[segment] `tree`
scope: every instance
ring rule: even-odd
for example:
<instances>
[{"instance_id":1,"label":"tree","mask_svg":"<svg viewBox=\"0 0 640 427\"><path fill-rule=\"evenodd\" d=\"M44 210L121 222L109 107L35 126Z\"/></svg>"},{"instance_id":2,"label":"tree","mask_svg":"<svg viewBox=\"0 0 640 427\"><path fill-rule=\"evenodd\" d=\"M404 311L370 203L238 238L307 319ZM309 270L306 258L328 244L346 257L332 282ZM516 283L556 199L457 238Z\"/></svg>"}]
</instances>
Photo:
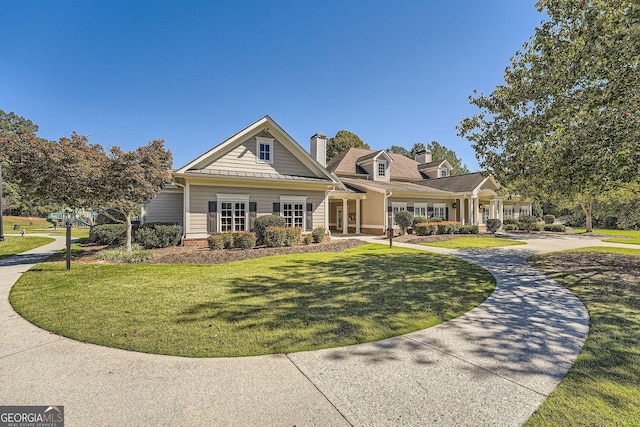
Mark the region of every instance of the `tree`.
<instances>
[{"instance_id":1,"label":"tree","mask_svg":"<svg viewBox=\"0 0 640 427\"><path fill-rule=\"evenodd\" d=\"M447 160L451 164L452 168L450 172L451 175L460 175L470 173L468 168L457 155L454 151L449 149L437 141L432 141L425 147L430 151L432 155L432 159L437 160Z\"/></svg>"},{"instance_id":2,"label":"tree","mask_svg":"<svg viewBox=\"0 0 640 427\"><path fill-rule=\"evenodd\" d=\"M515 54L505 72L505 84L499 86L489 95L473 95L469 100L482 111L473 117L464 119L458 127L460 134L472 141L481 165L512 190L522 195L542 199L563 197L580 206L585 214L587 231L592 231L592 214L595 197L624 183L637 182L640 171L640 91L640 38L638 32L640 21L640 5L634 0L540 0L536 5L539 11L545 11L550 19L542 24L521 50Z\"/></svg>"},{"instance_id":3,"label":"tree","mask_svg":"<svg viewBox=\"0 0 640 427\"><path fill-rule=\"evenodd\" d=\"M141 204L150 200L162 189L164 185L171 182L172 153L164 148L164 139L152 140L146 145L125 153L120 147L111 147L100 181L97 185L98 193L98 198L103 204L124 214L127 227L126 242L126 250L131 251L132 229L131 217L139 208Z\"/></svg>"},{"instance_id":4,"label":"tree","mask_svg":"<svg viewBox=\"0 0 640 427\"><path fill-rule=\"evenodd\" d=\"M410 151L403 147L401 146L393 145L385 151L389 153L401 155L409 158L413 158Z\"/></svg>"},{"instance_id":5,"label":"tree","mask_svg":"<svg viewBox=\"0 0 640 427\"><path fill-rule=\"evenodd\" d=\"M359 136L347 130L339 130L334 138L329 138L327 142L327 149L326 153L327 157L327 161L337 156L351 148L371 149L369 145L363 142Z\"/></svg>"},{"instance_id":6,"label":"tree","mask_svg":"<svg viewBox=\"0 0 640 427\"><path fill-rule=\"evenodd\" d=\"M36 134L39 128L32 121L17 115L12 112L7 113L0 108L0 133L18 134L31 133Z\"/></svg>"}]
</instances>

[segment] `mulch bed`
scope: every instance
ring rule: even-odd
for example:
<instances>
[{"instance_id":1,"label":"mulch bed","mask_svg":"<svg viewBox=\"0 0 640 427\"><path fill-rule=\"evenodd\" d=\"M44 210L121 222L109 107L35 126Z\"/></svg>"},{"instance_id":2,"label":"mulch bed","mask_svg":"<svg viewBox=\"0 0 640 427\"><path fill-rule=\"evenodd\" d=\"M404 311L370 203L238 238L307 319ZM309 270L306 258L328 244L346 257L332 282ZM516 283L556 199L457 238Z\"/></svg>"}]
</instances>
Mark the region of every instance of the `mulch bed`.
<instances>
[{"instance_id":1,"label":"mulch bed","mask_svg":"<svg viewBox=\"0 0 640 427\"><path fill-rule=\"evenodd\" d=\"M271 248L262 247L246 250L239 249L221 250L211 250L207 248L186 246L182 247L171 247L151 250L155 257L145 262L153 264L161 263L174 264L220 264L235 261L253 259L268 256L288 254L300 254L316 252L340 252L366 244L366 242L354 239L323 242L319 244L299 245L291 247ZM97 260L95 256L98 251L105 248L105 246L87 246L80 255L74 258L74 262L85 263L110 263L105 261Z\"/></svg>"}]
</instances>

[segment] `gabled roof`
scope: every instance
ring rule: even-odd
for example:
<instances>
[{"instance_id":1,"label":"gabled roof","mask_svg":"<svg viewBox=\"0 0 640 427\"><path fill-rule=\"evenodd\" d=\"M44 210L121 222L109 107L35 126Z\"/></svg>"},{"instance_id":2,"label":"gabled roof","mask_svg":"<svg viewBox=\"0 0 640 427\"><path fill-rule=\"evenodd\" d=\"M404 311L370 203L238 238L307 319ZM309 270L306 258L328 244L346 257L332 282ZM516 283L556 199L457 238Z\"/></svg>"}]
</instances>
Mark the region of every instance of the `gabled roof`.
<instances>
[{"instance_id":1,"label":"gabled roof","mask_svg":"<svg viewBox=\"0 0 640 427\"><path fill-rule=\"evenodd\" d=\"M490 181L495 188L500 188L492 176L485 176L480 172L476 172L474 173L465 174L433 179L429 179L420 181L416 184L434 189L456 193L471 193L479 189L485 182Z\"/></svg>"},{"instance_id":2,"label":"gabled roof","mask_svg":"<svg viewBox=\"0 0 640 427\"><path fill-rule=\"evenodd\" d=\"M361 164L366 163L370 160L374 160L380 156L385 156L388 161L392 162L394 161L392 157L384 150L380 150L380 151L375 152L359 157L356 161L357 164Z\"/></svg>"},{"instance_id":3,"label":"gabled roof","mask_svg":"<svg viewBox=\"0 0 640 427\"><path fill-rule=\"evenodd\" d=\"M418 164L418 165L419 170L421 170L440 167L444 164L446 164L448 168L451 168L451 166L447 160L443 159L444 160L439 160L430 162L428 163Z\"/></svg>"},{"instance_id":4,"label":"gabled roof","mask_svg":"<svg viewBox=\"0 0 640 427\"><path fill-rule=\"evenodd\" d=\"M364 157L380 155L380 151L355 148L350 149L329 161L326 167L329 171L334 173L339 176L367 175L365 171L358 167L358 163ZM418 163L413 160L401 155L390 153L384 153L392 159L390 163L390 174L391 180L396 180L417 181L421 180L425 177L419 172L417 167Z\"/></svg>"},{"instance_id":5,"label":"gabled roof","mask_svg":"<svg viewBox=\"0 0 640 427\"><path fill-rule=\"evenodd\" d=\"M318 181L322 181L339 184L339 180L324 168L270 116L267 115L238 132L174 172L175 175L199 174L204 175L216 175L215 173L202 171L202 169L247 140L257 135L266 129L288 150L309 169L309 175L316 174L313 176L295 177ZM240 178L273 179L295 179L285 174L272 174L268 177L257 174L250 176L244 170L235 175Z\"/></svg>"}]
</instances>

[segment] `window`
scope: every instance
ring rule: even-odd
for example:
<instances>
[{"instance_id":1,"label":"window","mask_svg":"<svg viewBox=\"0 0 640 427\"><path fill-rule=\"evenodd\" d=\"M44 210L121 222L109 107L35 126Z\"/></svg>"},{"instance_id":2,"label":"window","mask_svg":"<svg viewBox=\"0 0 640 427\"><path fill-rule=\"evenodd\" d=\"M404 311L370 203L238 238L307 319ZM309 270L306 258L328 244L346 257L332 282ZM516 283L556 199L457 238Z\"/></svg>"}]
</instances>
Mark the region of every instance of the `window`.
<instances>
[{"instance_id":1,"label":"window","mask_svg":"<svg viewBox=\"0 0 640 427\"><path fill-rule=\"evenodd\" d=\"M256 137L256 161L259 163L273 163L274 154L273 150L274 144L274 139L270 138Z\"/></svg>"},{"instance_id":2,"label":"window","mask_svg":"<svg viewBox=\"0 0 640 427\"><path fill-rule=\"evenodd\" d=\"M506 218L512 218L514 217L514 213L513 206L504 206L503 211L503 217Z\"/></svg>"},{"instance_id":3,"label":"window","mask_svg":"<svg viewBox=\"0 0 640 427\"><path fill-rule=\"evenodd\" d=\"M433 210L434 217L438 217L444 219L442 220L446 220L446 204L442 203L444 204L434 204L434 212Z\"/></svg>"},{"instance_id":4,"label":"window","mask_svg":"<svg viewBox=\"0 0 640 427\"><path fill-rule=\"evenodd\" d=\"M286 226L289 227L296 227L303 228L304 220L304 204L300 203L283 203L283 215L287 221Z\"/></svg>"},{"instance_id":5,"label":"window","mask_svg":"<svg viewBox=\"0 0 640 427\"><path fill-rule=\"evenodd\" d=\"M286 220L286 227L300 227L304 233L305 229L305 216L306 196L291 196L289 197L281 196L280 200L282 208L282 215Z\"/></svg>"},{"instance_id":6,"label":"window","mask_svg":"<svg viewBox=\"0 0 640 427\"><path fill-rule=\"evenodd\" d=\"M220 217L220 225L221 223L220 231L225 232L229 232L246 231L246 202L221 202Z\"/></svg>"},{"instance_id":7,"label":"window","mask_svg":"<svg viewBox=\"0 0 640 427\"><path fill-rule=\"evenodd\" d=\"M444 167L442 167L441 170L441 177L447 177L449 176L449 172L448 168Z\"/></svg>"},{"instance_id":8,"label":"window","mask_svg":"<svg viewBox=\"0 0 640 427\"><path fill-rule=\"evenodd\" d=\"M519 211L520 216L527 216L531 215L531 212L530 207L521 207Z\"/></svg>"},{"instance_id":9,"label":"window","mask_svg":"<svg viewBox=\"0 0 640 427\"><path fill-rule=\"evenodd\" d=\"M427 217L427 204L416 204L418 203L414 204L414 216L418 216Z\"/></svg>"},{"instance_id":10,"label":"window","mask_svg":"<svg viewBox=\"0 0 640 427\"><path fill-rule=\"evenodd\" d=\"M221 194L217 196L219 207L219 232L236 232L248 230L247 211L249 196L247 195L223 195Z\"/></svg>"},{"instance_id":11,"label":"window","mask_svg":"<svg viewBox=\"0 0 640 427\"><path fill-rule=\"evenodd\" d=\"M386 174L386 169L387 165L386 161L379 160L377 164L378 164L378 176L380 177L384 177Z\"/></svg>"},{"instance_id":12,"label":"window","mask_svg":"<svg viewBox=\"0 0 640 427\"><path fill-rule=\"evenodd\" d=\"M394 226L398 224L395 223L395 216L398 212L407 210L406 209L406 203L392 203L392 223Z\"/></svg>"}]
</instances>

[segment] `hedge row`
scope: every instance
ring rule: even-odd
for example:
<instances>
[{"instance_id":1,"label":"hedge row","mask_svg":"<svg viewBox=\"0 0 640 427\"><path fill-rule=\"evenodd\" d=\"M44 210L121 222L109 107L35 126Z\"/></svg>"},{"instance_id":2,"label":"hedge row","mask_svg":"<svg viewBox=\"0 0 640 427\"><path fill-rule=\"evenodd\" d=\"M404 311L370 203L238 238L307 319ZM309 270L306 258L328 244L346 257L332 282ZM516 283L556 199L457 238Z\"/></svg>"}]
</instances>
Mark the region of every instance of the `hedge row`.
<instances>
[{"instance_id":1,"label":"hedge row","mask_svg":"<svg viewBox=\"0 0 640 427\"><path fill-rule=\"evenodd\" d=\"M255 247L258 241L258 233L246 232L223 232L211 234L208 238L208 245L211 250L230 249L236 248L241 249L251 249ZM268 247L276 247L293 246L299 244L302 239L302 230L299 228L288 228L277 226L269 226L259 233L262 234L261 243ZM318 227L312 231L310 235L305 236L304 244L310 244L311 242L318 243L323 241L326 231L323 227Z\"/></svg>"},{"instance_id":2,"label":"hedge row","mask_svg":"<svg viewBox=\"0 0 640 427\"><path fill-rule=\"evenodd\" d=\"M479 229L477 225L462 225L455 223L440 223L436 224L430 223L417 223L414 229L416 235L423 236L449 234L479 234Z\"/></svg>"},{"instance_id":3,"label":"hedge row","mask_svg":"<svg viewBox=\"0 0 640 427\"><path fill-rule=\"evenodd\" d=\"M182 237L182 226L174 223L146 223L137 228L133 228L133 241L146 249L167 247L179 244ZM91 227L89 234L89 240L94 243L101 245L120 245L124 243L126 238L126 224L104 224Z\"/></svg>"}]
</instances>

